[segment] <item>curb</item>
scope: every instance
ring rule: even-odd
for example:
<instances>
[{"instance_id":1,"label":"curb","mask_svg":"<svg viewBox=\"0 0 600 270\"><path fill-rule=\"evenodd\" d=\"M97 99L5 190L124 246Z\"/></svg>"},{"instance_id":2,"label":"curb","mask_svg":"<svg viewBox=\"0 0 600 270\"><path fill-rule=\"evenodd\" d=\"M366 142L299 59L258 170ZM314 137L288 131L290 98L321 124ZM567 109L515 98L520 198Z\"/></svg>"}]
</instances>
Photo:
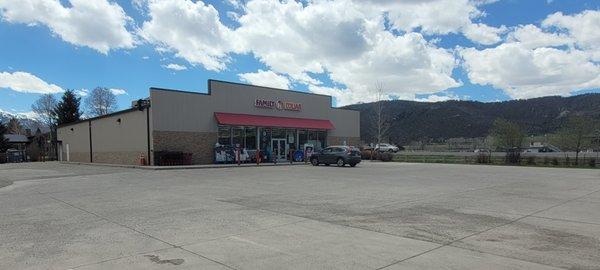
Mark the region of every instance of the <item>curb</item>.
<instances>
[{"instance_id":1,"label":"curb","mask_svg":"<svg viewBox=\"0 0 600 270\"><path fill-rule=\"evenodd\" d=\"M112 167L129 168L145 170L172 170L195 169L203 169L226 168L256 167L275 166L289 166L310 165L310 163L279 163L275 164L271 163L264 163L260 165L254 164L239 164L241 165L233 164L219 164L197 165L188 165L166 166L151 166L129 165L118 164L100 163L73 162L61 161L60 164L86 165L97 166Z\"/></svg>"}]
</instances>

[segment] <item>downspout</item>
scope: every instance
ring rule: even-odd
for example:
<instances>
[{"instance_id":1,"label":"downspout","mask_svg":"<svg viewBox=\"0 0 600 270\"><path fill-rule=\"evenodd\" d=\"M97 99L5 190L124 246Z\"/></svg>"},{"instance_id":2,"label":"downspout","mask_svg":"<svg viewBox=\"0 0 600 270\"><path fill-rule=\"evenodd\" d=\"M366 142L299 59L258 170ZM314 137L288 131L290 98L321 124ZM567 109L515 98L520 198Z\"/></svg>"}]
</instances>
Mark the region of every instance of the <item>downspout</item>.
<instances>
[{"instance_id":1,"label":"downspout","mask_svg":"<svg viewBox=\"0 0 600 270\"><path fill-rule=\"evenodd\" d=\"M147 126L147 156L148 160L147 163L148 165L152 165L151 156L150 157L151 152L150 135L150 128L149 115L149 111L150 107L149 104L146 108Z\"/></svg>"},{"instance_id":2,"label":"downspout","mask_svg":"<svg viewBox=\"0 0 600 270\"><path fill-rule=\"evenodd\" d=\"M93 163L93 156L92 139L92 124L91 120L88 121L89 131L89 139L90 157L90 163Z\"/></svg>"}]
</instances>

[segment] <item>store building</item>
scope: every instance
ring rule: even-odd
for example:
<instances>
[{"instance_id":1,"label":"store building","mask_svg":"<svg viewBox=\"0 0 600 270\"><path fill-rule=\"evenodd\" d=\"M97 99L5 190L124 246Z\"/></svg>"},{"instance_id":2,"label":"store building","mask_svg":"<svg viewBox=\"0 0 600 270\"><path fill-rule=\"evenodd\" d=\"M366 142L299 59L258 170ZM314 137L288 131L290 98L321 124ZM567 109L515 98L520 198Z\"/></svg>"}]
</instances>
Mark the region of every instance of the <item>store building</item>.
<instances>
[{"instance_id":1,"label":"store building","mask_svg":"<svg viewBox=\"0 0 600 270\"><path fill-rule=\"evenodd\" d=\"M291 150L299 150L311 145L316 150L331 145L358 145L360 141L359 120L360 116L358 111L333 108L330 96L213 80L208 80L208 93L189 92L157 88L150 88L149 99L135 102L132 108L106 115L58 127L58 136L60 151L59 158L64 161L127 164L139 164L141 155L153 164L156 156L165 151L176 151L191 154L191 164L207 164L214 163L217 157L215 146L236 146L247 151L251 157L258 150L265 154L265 159L269 161L282 161L286 159Z\"/></svg>"}]
</instances>

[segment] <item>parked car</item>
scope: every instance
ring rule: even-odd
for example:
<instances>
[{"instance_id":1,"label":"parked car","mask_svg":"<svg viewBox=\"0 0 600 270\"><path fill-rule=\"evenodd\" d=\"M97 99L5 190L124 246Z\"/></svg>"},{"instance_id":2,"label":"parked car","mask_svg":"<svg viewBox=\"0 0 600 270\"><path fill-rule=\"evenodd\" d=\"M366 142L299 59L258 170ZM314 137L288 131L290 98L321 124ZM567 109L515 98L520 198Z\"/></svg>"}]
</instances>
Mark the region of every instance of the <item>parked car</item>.
<instances>
[{"instance_id":1,"label":"parked car","mask_svg":"<svg viewBox=\"0 0 600 270\"><path fill-rule=\"evenodd\" d=\"M330 165L331 164L335 164L340 167L341 167L347 164L354 168L361 160L361 155L360 150L356 148L351 146L331 146L317 152L310 157L310 161L312 165L317 166L320 164Z\"/></svg>"},{"instance_id":2,"label":"parked car","mask_svg":"<svg viewBox=\"0 0 600 270\"><path fill-rule=\"evenodd\" d=\"M381 144L377 144L375 148L377 151L384 152L393 152L395 153L399 151L399 147L396 146L391 144L383 143L379 143Z\"/></svg>"}]
</instances>

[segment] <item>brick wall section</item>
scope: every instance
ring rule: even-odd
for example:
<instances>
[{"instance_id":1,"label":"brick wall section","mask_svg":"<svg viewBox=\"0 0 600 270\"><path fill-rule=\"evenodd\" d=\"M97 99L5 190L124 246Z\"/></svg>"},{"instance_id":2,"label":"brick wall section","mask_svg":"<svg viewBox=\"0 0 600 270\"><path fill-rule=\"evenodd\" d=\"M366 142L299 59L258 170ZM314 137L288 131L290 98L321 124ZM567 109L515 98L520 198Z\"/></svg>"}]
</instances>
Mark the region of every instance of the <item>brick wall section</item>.
<instances>
[{"instance_id":1,"label":"brick wall section","mask_svg":"<svg viewBox=\"0 0 600 270\"><path fill-rule=\"evenodd\" d=\"M153 131L154 152L161 151L179 151L187 153L192 153L192 164L212 164L214 161L214 146L217 141L218 136L216 132L190 132L168 131Z\"/></svg>"},{"instance_id":2,"label":"brick wall section","mask_svg":"<svg viewBox=\"0 0 600 270\"><path fill-rule=\"evenodd\" d=\"M96 163L119 164L136 165L140 165L140 154L147 156L147 152L93 152L93 162Z\"/></svg>"},{"instance_id":3,"label":"brick wall section","mask_svg":"<svg viewBox=\"0 0 600 270\"><path fill-rule=\"evenodd\" d=\"M90 156L89 152L70 152L69 159L70 162L90 162ZM65 161L67 160L67 156L65 151L63 151L63 160Z\"/></svg>"},{"instance_id":4,"label":"brick wall section","mask_svg":"<svg viewBox=\"0 0 600 270\"><path fill-rule=\"evenodd\" d=\"M360 138L358 137L342 137L328 136L327 138L327 142L329 146L334 145L343 145L343 142L346 141L347 145L358 147L360 146Z\"/></svg>"}]
</instances>

